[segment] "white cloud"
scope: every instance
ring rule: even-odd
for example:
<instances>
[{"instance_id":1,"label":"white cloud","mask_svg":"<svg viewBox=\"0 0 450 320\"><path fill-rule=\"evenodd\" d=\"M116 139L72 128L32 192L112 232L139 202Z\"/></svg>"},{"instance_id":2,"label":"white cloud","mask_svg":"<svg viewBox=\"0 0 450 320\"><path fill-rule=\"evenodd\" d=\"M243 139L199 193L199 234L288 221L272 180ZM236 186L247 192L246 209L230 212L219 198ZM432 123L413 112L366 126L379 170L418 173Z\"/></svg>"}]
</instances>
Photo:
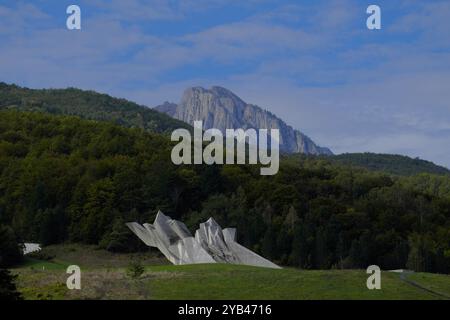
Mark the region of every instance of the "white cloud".
<instances>
[{"instance_id":1,"label":"white cloud","mask_svg":"<svg viewBox=\"0 0 450 320\"><path fill-rule=\"evenodd\" d=\"M37 27L43 22L47 21L50 17L45 13L33 4L25 3L22 1L17 1L15 9L0 5L0 36L13 36L22 35L29 25L32 24Z\"/></svg>"}]
</instances>

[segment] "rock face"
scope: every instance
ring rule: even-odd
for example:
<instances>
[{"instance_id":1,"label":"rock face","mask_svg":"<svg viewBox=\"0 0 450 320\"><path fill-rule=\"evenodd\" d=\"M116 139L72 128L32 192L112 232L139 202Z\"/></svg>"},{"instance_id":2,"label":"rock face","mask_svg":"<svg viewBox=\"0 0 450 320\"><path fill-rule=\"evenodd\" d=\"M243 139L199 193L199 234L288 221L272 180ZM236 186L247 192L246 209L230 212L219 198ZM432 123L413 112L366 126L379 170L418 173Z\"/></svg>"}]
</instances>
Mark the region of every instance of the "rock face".
<instances>
[{"instance_id":1,"label":"rock face","mask_svg":"<svg viewBox=\"0 0 450 320\"><path fill-rule=\"evenodd\" d=\"M168 102L167 101L155 108L158 111L166 114L172 117L174 117L175 114L178 106L177 104Z\"/></svg>"},{"instance_id":2,"label":"rock face","mask_svg":"<svg viewBox=\"0 0 450 320\"><path fill-rule=\"evenodd\" d=\"M326 154L330 155L333 153L327 148L319 147L308 137L299 131L289 126L282 120L271 113L255 105L248 104L230 91L224 88L215 86L210 89L206 89L199 87L188 88L184 93L181 101L178 105L167 102L155 108L155 109L192 125L195 120L203 120L204 129L217 128L223 132L227 129L234 129L241 128L246 130L250 128L259 129L280 129L280 151L287 153L300 153L317 155L322 154Z\"/></svg>"}]
</instances>

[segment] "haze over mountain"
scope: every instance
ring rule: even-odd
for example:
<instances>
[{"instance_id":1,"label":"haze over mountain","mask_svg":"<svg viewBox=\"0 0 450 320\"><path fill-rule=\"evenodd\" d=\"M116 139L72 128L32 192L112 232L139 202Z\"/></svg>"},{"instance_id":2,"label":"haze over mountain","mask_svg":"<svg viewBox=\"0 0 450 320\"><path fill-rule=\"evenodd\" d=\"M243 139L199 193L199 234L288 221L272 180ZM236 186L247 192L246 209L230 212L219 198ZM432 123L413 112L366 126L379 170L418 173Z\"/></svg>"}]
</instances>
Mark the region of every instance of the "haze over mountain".
<instances>
[{"instance_id":1,"label":"haze over mountain","mask_svg":"<svg viewBox=\"0 0 450 320\"><path fill-rule=\"evenodd\" d=\"M316 155L332 155L331 150L317 145L306 135L288 125L281 119L275 115L255 105L249 104L227 89L216 86L211 87L213 88L207 89L200 87L192 87L185 90L180 103L176 104L167 102L162 105L155 107L156 110L167 114L174 118L185 122L191 125L197 120L202 120L204 129L217 128L223 132L227 129L236 129L241 128L245 130L250 128L259 129L280 129L280 151L288 153L300 153Z\"/></svg>"}]
</instances>

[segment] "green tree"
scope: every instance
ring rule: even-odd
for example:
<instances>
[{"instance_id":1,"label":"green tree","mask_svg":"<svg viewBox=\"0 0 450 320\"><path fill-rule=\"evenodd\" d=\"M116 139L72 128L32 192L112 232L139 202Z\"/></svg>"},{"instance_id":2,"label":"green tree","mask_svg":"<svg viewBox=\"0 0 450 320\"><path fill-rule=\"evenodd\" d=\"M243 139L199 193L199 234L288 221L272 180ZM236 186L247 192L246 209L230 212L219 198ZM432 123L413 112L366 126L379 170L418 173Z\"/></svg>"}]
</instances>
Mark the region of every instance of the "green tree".
<instances>
[{"instance_id":1,"label":"green tree","mask_svg":"<svg viewBox=\"0 0 450 320\"><path fill-rule=\"evenodd\" d=\"M17 237L12 228L8 226L0 225L0 267L7 267L15 264L21 261L23 255L22 246L17 242Z\"/></svg>"},{"instance_id":2,"label":"green tree","mask_svg":"<svg viewBox=\"0 0 450 320\"><path fill-rule=\"evenodd\" d=\"M134 234L132 234L121 217L119 217L114 220L112 231L104 237L104 239L100 242L100 246L111 252L130 252L131 248L136 250L140 243Z\"/></svg>"},{"instance_id":3,"label":"green tree","mask_svg":"<svg viewBox=\"0 0 450 320\"><path fill-rule=\"evenodd\" d=\"M276 237L275 231L273 226L269 226L266 231L266 232L262 241L262 254L267 258L272 259L276 258L277 254Z\"/></svg>"},{"instance_id":4,"label":"green tree","mask_svg":"<svg viewBox=\"0 0 450 320\"><path fill-rule=\"evenodd\" d=\"M82 222L85 238L88 243L98 243L104 234L110 231L111 224L111 219L114 215L115 211L115 194L114 185L111 180L107 178L98 181L91 185L87 192L87 201L84 206L84 218Z\"/></svg>"},{"instance_id":5,"label":"green tree","mask_svg":"<svg viewBox=\"0 0 450 320\"><path fill-rule=\"evenodd\" d=\"M12 275L8 270L4 269L0 269L0 301L7 301L22 300L21 294L18 292L16 286L15 281L17 277L16 275Z\"/></svg>"}]
</instances>

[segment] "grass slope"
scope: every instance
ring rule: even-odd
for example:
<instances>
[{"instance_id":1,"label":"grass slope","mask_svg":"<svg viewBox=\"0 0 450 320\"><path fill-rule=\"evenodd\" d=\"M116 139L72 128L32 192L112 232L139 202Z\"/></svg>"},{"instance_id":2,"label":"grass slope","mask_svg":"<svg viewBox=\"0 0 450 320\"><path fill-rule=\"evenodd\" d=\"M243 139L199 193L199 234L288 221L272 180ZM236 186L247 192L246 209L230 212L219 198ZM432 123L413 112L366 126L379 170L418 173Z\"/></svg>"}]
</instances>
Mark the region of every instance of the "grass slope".
<instances>
[{"instance_id":1,"label":"grass slope","mask_svg":"<svg viewBox=\"0 0 450 320\"><path fill-rule=\"evenodd\" d=\"M366 286L367 275L364 270L301 270L288 268L280 270L274 270L244 266L226 265L191 265L187 266L178 266L156 267L148 268L153 272L173 272L178 276L156 279L150 284L156 299L252 299L261 300L268 299L293 300L326 299L437 299L434 295L415 288L401 281L396 273L382 272L382 290L368 290ZM446 290L450 290L449 286Z\"/></svg>"},{"instance_id":2,"label":"grass slope","mask_svg":"<svg viewBox=\"0 0 450 320\"><path fill-rule=\"evenodd\" d=\"M382 272L382 290L367 290L366 285L367 275L364 270L301 270L290 268L277 270L244 266L217 264L207 265L188 265L182 266L160 265L166 261L154 251L140 256L146 266L144 274L138 280L128 279L125 266L136 256L125 254L114 254L91 247L72 245L70 246L53 246L45 249L44 253L56 255L52 261L41 261L28 258L24 264L14 269L14 273L19 275L18 286L26 299L173 299L177 300L192 299L281 299L286 300L309 299L443 299L443 297L409 284L401 279L398 273ZM408 275L408 280L413 281L430 290L450 297L450 276L420 273ZM68 291L65 286L67 275L64 270L71 264L79 264L82 270L82 290Z\"/></svg>"}]
</instances>

